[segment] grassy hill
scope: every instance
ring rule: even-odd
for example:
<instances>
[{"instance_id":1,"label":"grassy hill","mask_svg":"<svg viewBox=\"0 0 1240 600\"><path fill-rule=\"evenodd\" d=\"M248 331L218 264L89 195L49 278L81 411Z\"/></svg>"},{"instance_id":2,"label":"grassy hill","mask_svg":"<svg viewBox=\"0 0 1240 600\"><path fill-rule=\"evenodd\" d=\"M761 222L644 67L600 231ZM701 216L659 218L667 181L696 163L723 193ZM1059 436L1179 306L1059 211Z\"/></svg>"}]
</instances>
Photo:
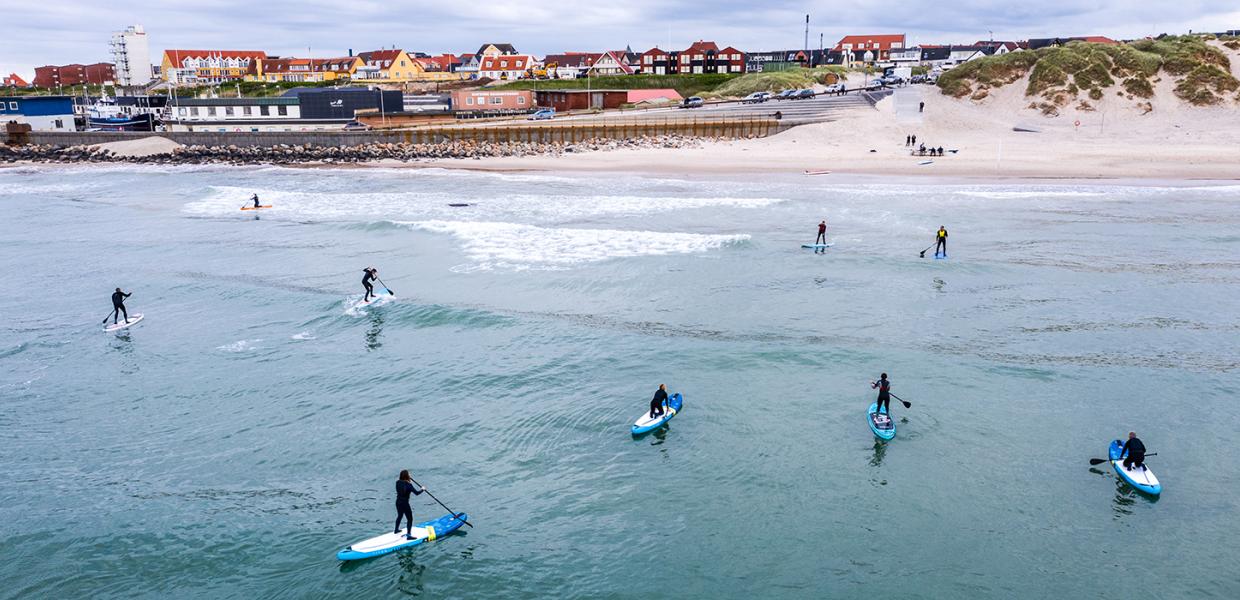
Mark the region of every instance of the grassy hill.
<instances>
[{"instance_id":1,"label":"grassy hill","mask_svg":"<svg viewBox=\"0 0 1240 600\"><path fill-rule=\"evenodd\" d=\"M1118 45L1072 42L1063 46L1016 52L974 60L947 71L939 79L938 84L944 93L959 98L984 99L991 89L1011 84L1029 75L1025 92L1046 115L1057 114L1057 110L1073 102L1088 106L1088 100L1099 101L1114 87L1118 95L1131 99L1150 99L1154 94L1154 85L1165 76L1173 78L1176 96L1194 105L1208 106L1239 99L1240 82L1230 73L1230 62L1225 52L1207 43L1206 38L1195 36L1174 36L1155 40L1144 40ZM1229 48L1240 47L1240 42L1230 39L1220 41Z\"/></svg>"},{"instance_id":2,"label":"grassy hill","mask_svg":"<svg viewBox=\"0 0 1240 600\"><path fill-rule=\"evenodd\" d=\"M620 90L643 89L674 89L683 96L699 95L707 91L712 90L740 76L732 74L679 74L675 75L634 75L602 76L578 79L556 80L519 80L494 86L488 89L548 90L553 89L616 89Z\"/></svg>"}]
</instances>

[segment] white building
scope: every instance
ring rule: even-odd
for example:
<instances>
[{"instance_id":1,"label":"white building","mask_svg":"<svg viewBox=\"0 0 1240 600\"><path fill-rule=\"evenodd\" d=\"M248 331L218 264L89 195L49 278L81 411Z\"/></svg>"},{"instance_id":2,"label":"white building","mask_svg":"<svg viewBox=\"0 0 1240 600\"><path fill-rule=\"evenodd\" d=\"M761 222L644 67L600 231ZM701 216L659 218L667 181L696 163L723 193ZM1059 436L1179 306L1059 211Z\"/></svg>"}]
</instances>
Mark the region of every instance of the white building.
<instances>
[{"instance_id":1,"label":"white building","mask_svg":"<svg viewBox=\"0 0 1240 600\"><path fill-rule=\"evenodd\" d=\"M147 84L152 78L148 39L141 25L133 25L122 31L113 32L110 44L113 59L116 83L121 86L139 86Z\"/></svg>"}]
</instances>

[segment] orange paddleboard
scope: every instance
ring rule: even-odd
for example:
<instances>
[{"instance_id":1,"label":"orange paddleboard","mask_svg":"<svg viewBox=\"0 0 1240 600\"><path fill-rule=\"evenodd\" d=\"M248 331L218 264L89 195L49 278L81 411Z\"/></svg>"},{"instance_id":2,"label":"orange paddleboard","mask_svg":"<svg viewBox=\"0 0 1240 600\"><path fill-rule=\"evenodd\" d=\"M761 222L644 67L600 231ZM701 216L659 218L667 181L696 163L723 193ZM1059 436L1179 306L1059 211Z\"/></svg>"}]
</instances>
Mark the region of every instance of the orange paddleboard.
<instances>
[{"instance_id":1,"label":"orange paddleboard","mask_svg":"<svg viewBox=\"0 0 1240 600\"><path fill-rule=\"evenodd\" d=\"M257 207L252 206L242 207L241 206L241 210L252 210L261 209L272 208L272 205L261 205Z\"/></svg>"}]
</instances>

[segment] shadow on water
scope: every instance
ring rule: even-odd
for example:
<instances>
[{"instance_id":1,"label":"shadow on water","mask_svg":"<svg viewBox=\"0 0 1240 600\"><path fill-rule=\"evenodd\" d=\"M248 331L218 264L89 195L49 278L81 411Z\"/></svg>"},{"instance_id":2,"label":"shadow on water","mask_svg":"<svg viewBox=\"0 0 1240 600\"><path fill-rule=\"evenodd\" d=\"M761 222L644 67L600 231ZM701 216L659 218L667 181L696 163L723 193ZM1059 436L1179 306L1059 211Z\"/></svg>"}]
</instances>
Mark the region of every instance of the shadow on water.
<instances>
[{"instance_id":1,"label":"shadow on water","mask_svg":"<svg viewBox=\"0 0 1240 600\"><path fill-rule=\"evenodd\" d=\"M370 312L370 326L365 334L367 350L372 351L376 350L382 347L381 335L384 322L382 311L375 310Z\"/></svg>"},{"instance_id":2,"label":"shadow on water","mask_svg":"<svg viewBox=\"0 0 1240 600\"><path fill-rule=\"evenodd\" d=\"M873 447L873 454L870 460L870 466L875 467L881 466L887 450L887 443L876 438Z\"/></svg>"}]
</instances>

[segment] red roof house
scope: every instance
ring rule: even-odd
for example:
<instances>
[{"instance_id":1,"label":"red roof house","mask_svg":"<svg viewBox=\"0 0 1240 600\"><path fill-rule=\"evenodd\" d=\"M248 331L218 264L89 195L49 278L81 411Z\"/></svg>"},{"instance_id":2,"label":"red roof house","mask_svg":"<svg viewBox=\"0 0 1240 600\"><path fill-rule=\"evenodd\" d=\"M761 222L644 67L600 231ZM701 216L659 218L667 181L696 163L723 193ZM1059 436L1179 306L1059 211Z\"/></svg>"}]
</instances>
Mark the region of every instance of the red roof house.
<instances>
[{"instance_id":1,"label":"red roof house","mask_svg":"<svg viewBox=\"0 0 1240 600\"><path fill-rule=\"evenodd\" d=\"M905 48L905 34L879 34L877 35L852 35L846 36L839 41L833 49L842 52L851 52L853 56L852 60L857 61L864 60L864 53L870 52L874 61L889 61L891 49L901 50Z\"/></svg>"}]
</instances>

